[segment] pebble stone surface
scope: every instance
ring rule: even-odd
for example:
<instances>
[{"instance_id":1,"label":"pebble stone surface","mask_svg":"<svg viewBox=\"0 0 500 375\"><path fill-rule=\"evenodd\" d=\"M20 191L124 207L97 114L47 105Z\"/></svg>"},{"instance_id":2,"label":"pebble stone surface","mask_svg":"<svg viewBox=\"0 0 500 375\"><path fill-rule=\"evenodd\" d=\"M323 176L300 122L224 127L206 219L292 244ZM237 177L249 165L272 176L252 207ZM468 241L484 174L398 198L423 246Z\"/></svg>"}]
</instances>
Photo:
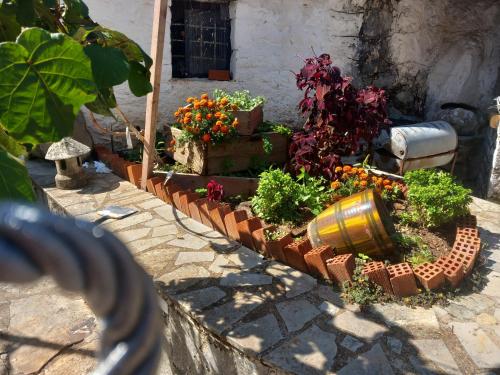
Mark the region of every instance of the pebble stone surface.
<instances>
[{"instance_id":1,"label":"pebble stone surface","mask_svg":"<svg viewBox=\"0 0 500 375\"><path fill-rule=\"evenodd\" d=\"M136 259L154 279L162 297L176 303L182 311L219 338L252 360L295 374L414 374L441 373L462 374L499 373L500 363L500 205L475 198L470 210L477 216L482 240L488 244L482 254L486 262L488 283L481 292L462 297L448 306L429 309L412 309L396 305L377 305L362 311L356 306L345 306L337 293L309 276L275 262L270 261L192 220L148 193L137 190L134 186L112 174L91 176L90 185L79 191L61 191L51 186L50 174L55 174L51 166L41 162L29 162L30 173L36 184L43 187L46 195L61 208L53 208L65 214L92 221L98 220L97 210L108 205L124 205L138 209L138 213L122 220L107 220L101 225L117 234L128 246ZM0 374L85 374L95 366L95 354L98 347L97 321L81 297L59 291L50 280L43 279L38 284L23 286L0 284ZM163 358L160 374L171 374L168 360Z\"/></svg>"}]
</instances>

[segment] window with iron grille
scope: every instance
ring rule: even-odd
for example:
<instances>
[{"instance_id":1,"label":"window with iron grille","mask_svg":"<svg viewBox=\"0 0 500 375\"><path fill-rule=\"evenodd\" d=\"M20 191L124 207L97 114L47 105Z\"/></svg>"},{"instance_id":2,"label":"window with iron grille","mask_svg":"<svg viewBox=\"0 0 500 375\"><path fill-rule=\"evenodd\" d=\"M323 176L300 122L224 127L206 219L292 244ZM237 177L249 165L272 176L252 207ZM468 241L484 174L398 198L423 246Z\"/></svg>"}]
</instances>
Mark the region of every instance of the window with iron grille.
<instances>
[{"instance_id":1,"label":"window with iron grille","mask_svg":"<svg viewBox=\"0 0 500 375\"><path fill-rule=\"evenodd\" d=\"M230 70L231 46L230 37L231 31L228 2L206 2L187 0L173 0L171 8L172 15L171 28L173 78L187 78L192 77L207 78L209 70Z\"/></svg>"}]
</instances>

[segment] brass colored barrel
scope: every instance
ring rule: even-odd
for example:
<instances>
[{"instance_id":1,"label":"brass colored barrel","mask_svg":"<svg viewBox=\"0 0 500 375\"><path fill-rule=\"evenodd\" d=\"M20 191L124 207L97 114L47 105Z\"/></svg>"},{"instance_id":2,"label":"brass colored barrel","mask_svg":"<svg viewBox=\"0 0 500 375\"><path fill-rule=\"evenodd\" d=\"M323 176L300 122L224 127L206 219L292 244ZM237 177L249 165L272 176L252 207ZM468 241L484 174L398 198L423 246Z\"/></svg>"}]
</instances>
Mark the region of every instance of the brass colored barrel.
<instances>
[{"instance_id":1,"label":"brass colored barrel","mask_svg":"<svg viewBox=\"0 0 500 375\"><path fill-rule=\"evenodd\" d=\"M369 189L340 200L315 218L308 226L308 236L313 246L329 245L334 248L337 254L354 253L362 253L372 257L382 257L393 250L393 244L390 236L395 232L394 227L388 211L380 195L373 190Z\"/></svg>"}]
</instances>

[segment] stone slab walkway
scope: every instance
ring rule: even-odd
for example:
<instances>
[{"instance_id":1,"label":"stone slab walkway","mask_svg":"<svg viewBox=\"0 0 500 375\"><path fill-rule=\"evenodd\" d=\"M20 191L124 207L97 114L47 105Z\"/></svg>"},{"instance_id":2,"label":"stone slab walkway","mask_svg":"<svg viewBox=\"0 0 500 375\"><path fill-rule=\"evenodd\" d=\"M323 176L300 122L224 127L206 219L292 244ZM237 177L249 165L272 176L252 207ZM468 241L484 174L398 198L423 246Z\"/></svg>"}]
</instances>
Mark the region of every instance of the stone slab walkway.
<instances>
[{"instance_id":1,"label":"stone slab walkway","mask_svg":"<svg viewBox=\"0 0 500 375\"><path fill-rule=\"evenodd\" d=\"M372 306L368 311L361 312L357 306L345 305L337 293L309 276L278 263L270 261L194 221L156 198L113 175L93 175L89 186L77 192L61 191L51 187L53 169L43 163L31 163L30 172L36 183L43 187L52 207L62 213L93 221L99 218L95 210L111 204L137 208L140 212L123 220L107 220L103 225L121 238L157 284L165 312L169 314L169 305L173 305L202 330L206 330L226 350L236 350L246 367L238 370L240 374L282 372L301 374L425 374L434 373L467 374L491 374L500 372L500 206L475 198L471 210L477 215L482 239L489 244L483 254L487 259L488 283L481 292L468 295L454 301L447 308L413 309L393 304ZM92 367L96 344L96 321L80 297L59 293L48 280L35 285L21 288L0 284L0 374L82 374ZM163 358L161 373L220 374L225 373L215 354L184 339L185 346L180 358ZM177 345L178 339L168 332L166 346Z\"/></svg>"}]
</instances>

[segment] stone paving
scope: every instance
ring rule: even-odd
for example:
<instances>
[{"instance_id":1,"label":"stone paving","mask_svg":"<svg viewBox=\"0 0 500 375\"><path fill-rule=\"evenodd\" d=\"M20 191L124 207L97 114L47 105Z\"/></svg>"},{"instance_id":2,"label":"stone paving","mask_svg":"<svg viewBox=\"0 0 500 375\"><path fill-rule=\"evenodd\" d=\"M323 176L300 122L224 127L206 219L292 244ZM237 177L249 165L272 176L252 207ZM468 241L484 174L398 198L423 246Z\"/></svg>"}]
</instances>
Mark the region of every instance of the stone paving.
<instances>
[{"instance_id":1,"label":"stone paving","mask_svg":"<svg viewBox=\"0 0 500 375\"><path fill-rule=\"evenodd\" d=\"M80 191L61 191L51 187L53 171L43 163L30 164L30 173L38 185L43 186L51 207L59 212L92 221L98 220L96 210L110 204L137 208L139 212L123 220L108 220L101 224L125 241L137 260L155 280L161 297L169 304L174 304L202 330L206 330L226 350L235 350L246 368L237 373L257 373L250 364L259 362L268 373L321 374L425 374L434 373L467 374L500 373L500 206L475 198L471 210L477 216L482 240L488 244L483 254L487 262L488 284L481 292L461 297L446 307L412 309L394 304L372 306L364 312L356 306L343 304L338 293L307 275L275 262L268 260L187 217L148 193L137 190L134 186L113 175L92 175L90 185ZM44 280L36 285L23 287L0 284L0 374L83 374L92 369L97 342L97 322L80 297L59 292L50 281ZM182 354L197 362L203 355L209 364L214 354L185 340L186 348ZM160 374L183 374L180 358L163 358ZM226 373L208 367L191 373ZM172 345L173 338L167 335L166 345ZM169 315L168 307L162 303L165 314Z\"/></svg>"}]
</instances>

